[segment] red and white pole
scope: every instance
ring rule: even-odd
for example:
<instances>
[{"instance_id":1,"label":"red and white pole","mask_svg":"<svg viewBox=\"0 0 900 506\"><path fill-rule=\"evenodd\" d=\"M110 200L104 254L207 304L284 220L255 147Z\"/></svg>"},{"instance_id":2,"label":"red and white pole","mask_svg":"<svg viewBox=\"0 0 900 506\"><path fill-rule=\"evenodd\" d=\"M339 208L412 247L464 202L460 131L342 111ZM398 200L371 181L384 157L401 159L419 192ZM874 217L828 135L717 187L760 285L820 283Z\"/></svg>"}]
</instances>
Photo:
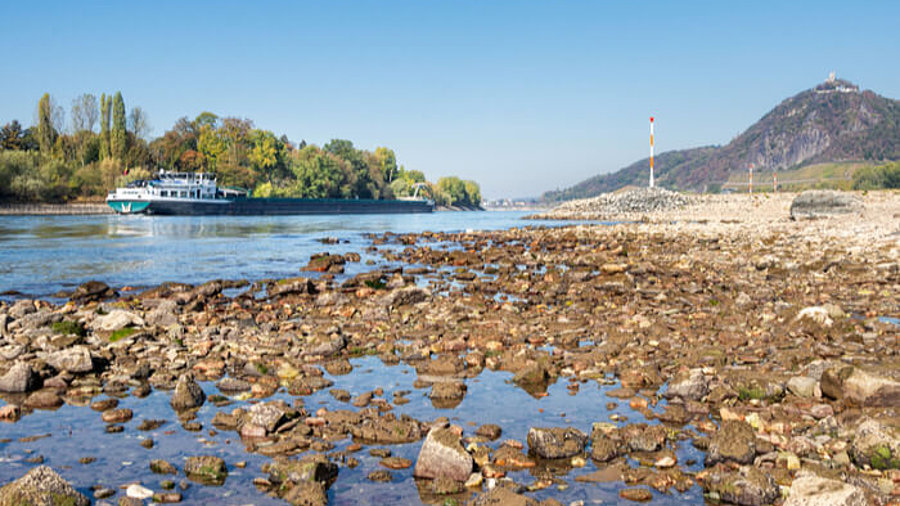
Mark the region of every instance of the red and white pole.
<instances>
[{"instance_id":1,"label":"red and white pole","mask_svg":"<svg viewBox=\"0 0 900 506\"><path fill-rule=\"evenodd\" d=\"M654 187L654 119L651 115L650 120L650 174L649 187L652 188Z\"/></svg>"},{"instance_id":2,"label":"red and white pole","mask_svg":"<svg viewBox=\"0 0 900 506\"><path fill-rule=\"evenodd\" d=\"M777 172L773 172L773 193L777 193Z\"/></svg>"}]
</instances>

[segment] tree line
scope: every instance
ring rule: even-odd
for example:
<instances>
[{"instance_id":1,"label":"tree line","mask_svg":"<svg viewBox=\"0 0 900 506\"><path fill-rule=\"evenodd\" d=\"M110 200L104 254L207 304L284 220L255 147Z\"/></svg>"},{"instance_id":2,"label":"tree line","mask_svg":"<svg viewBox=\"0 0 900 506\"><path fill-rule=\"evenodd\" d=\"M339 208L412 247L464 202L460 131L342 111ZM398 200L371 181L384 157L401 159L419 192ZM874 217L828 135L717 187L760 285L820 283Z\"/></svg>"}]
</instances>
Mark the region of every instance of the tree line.
<instances>
[{"instance_id":1,"label":"tree line","mask_svg":"<svg viewBox=\"0 0 900 506\"><path fill-rule=\"evenodd\" d=\"M48 93L42 96L37 106L36 125L25 128L15 119L0 128L0 202L58 202L100 199L111 189L133 180L152 178L158 169L216 173L220 185L248 189L257 197L337 198L389 199L417 195L433 198L438 205L480 205L481 199L479 184L454 177L441 177L435 185L426 180L423 172L398 165L394 150L379 146L373 151L357 149L350 140L334 139L321 147L302 141L295 143L270 131L257 128L251 120L204 112L193 119L182 117L159 138L147 139L150 128L147 114L138 106L127 112L122 93L110 95L83 94L72 101L69 122L65 122L65 112Z\"/></svg>"}]
</instances>

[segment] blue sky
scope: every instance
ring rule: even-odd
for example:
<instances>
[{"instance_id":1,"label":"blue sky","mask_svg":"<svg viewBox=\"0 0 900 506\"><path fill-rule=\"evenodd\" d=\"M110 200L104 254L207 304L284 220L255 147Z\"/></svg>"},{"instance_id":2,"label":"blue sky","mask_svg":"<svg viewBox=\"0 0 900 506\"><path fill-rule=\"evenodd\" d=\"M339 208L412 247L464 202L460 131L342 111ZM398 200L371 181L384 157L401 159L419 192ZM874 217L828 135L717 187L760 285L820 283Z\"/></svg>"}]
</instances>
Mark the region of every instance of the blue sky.
<instances>
[{"instance_id":1,"label":"blue sky","mask_svg":"<svg viewBox=\"0 0 900 506\"><path fill-rule=\"evenodd\" d=\"M382 144L394 148L401 164L424 171L431 180L450 173L479 181L487 198L532 196L616 169L647 155L648 116L656 115L656 152L728 142L782 100L823 80L830 71L888 97L900 98L900 34L896 31L900 2L830 1L802 2L755 2L454 1L324 1L312 2L82 2L6 2L0 13L5 52L0 64L0 124L15 119L31 125L38 98L47 91L66 109L78 94L122 91L128 108L138 104L148 113L154 136L162 134L181 116L193 117L204 110L252 119L258 127L319 144L343 137L368 150Z\"/></svg>"}]
</instances>

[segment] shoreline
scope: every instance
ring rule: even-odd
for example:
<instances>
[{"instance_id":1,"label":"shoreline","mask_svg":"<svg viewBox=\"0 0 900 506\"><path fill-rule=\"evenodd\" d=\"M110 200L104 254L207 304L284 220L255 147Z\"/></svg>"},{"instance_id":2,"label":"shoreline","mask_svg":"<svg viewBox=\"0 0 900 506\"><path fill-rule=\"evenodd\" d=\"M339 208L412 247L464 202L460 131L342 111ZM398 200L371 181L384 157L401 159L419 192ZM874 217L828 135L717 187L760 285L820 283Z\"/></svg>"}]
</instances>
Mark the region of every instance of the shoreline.
<instances>
[{"instance_id":1,"label":"shoreline","mask_svg":"<svg viewBox=\"0 0 900 506\"><path fill-rule=\"evenodd\" d=\"M409 477L433 459L462 470L448 481L418 479L411 496L426 502L503 495L485 483L512 477L509 494L529 496L543 488L568 501L565 489L594 486L590 479L617 484L612 496L669 499L700 491L708 498L773 503L809 479L827 488L834 482L871 503L885 502L900 489L895 463L882 457L884 447L900 452L900 434L895 412L900 405L900 329L882 317L900 317L900 193L869 192L863 213L793 221L787 217L792 196L715 196L678 210L644 214L627 223L474 232L379 235L372 243L388 265L344 279L337 277L354 254L315 257L302 270L318 275L242 284L214 280L195 286L172 283L121 296L101 283L81 285L67 304L23 301L0 304L1 338L18 353L0 356L0 383L14 367L29 367L35 382L22 393L2 395L17 420L50 403L89 402L114 429L134 438L134 428L119 419L133 415L103 404L100 391L130 398L138 415L148 391L173 389L171 405L186 431L204 400L189 395L197 381L214 381L223 396L211 422L220 433L244 442L247 454L268 459L276 466L290 456L364 490L380 479L402 477L392 487L411 487ZM508 374L493 396L523 391L547 406L569 395L599 392L615 399L577 398L607 410L576 429L562 416L534 423L535 412L471 412L463 401L477 395L483 372ZM299 484L281 481L286 473L251 470L260 492L287 499L310 492ZM368 356L395 375L404 366L415 376L411 392L396 387L390 375L374 383L361 378ZM403 407L423 395L434 404L438 418L412 418ZM382 464L362 456L382 445L410 458ZM329 391L336 401L313 404L311 394ZM704 457L690 459L682 452L682 442ZM152 449L136 463L146 469L154 454ZM186 447L183 456L204 454L203 447ZM320 492L330 487L331 478L317 481Z\"/></svg>"}]
</instances>

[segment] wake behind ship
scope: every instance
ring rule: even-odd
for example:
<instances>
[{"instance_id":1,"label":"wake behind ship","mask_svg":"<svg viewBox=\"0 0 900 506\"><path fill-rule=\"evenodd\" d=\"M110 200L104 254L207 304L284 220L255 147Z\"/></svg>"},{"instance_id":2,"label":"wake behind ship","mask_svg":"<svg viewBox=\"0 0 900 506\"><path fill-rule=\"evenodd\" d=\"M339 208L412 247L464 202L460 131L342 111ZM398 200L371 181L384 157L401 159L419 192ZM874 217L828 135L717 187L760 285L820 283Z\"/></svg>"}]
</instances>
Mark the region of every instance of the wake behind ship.
<instances>
[{"instance_id":1,"label":"wake behind ship","mask_svg":"<svg viewBox=\"0 0 900 506\"><path fill-rule=\"evenodd\" d=\"M434 201L418 198L411 198L392 200L323 198L319 199L293 198L250 198L246 191L224 187L219 189L215 174L169 172L161 170L157 178L152 180L139 180L110 192L106 199L107 204L119 214L182 215L293 215L316 214L376 214L429 213L433 211Z\"/></svg>"}]
</instances>

